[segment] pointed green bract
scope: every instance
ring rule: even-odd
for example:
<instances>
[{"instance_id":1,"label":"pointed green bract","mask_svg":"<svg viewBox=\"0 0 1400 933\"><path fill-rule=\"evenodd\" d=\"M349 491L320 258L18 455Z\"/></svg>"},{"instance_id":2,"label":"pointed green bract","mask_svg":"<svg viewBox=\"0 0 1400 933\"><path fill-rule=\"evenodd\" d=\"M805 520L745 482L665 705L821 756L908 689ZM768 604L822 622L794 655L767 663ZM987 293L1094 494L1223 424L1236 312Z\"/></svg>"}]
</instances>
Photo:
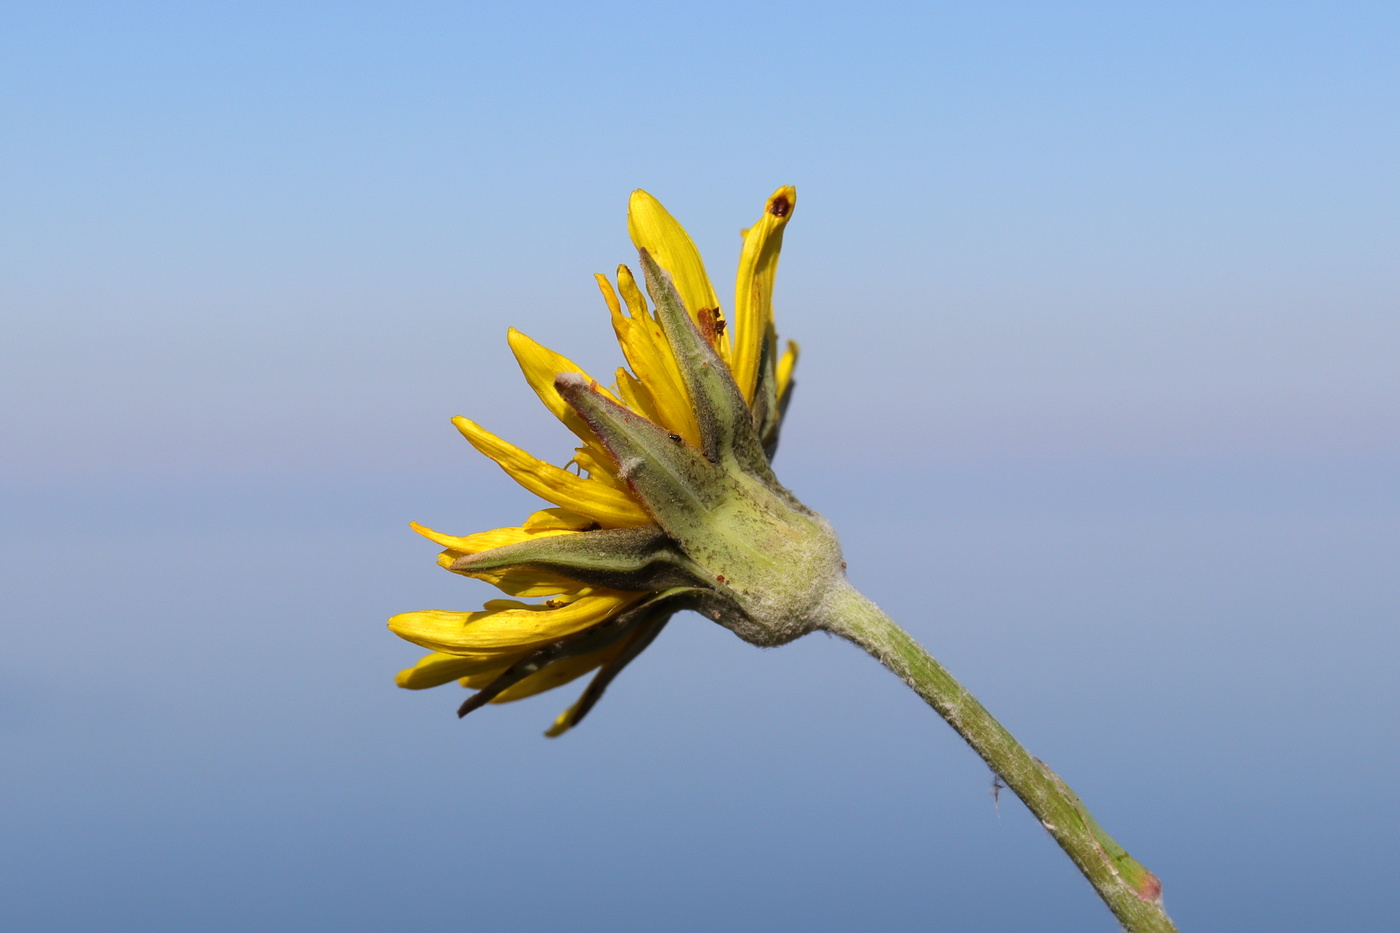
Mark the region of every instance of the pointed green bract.
<instances>
[{"instance_id":1,"label":"pointed green bract","mask_svg":"<svg viewBox=\"0 0 1400 933\"><path fill-rule=\"evenodd\" d=\"M696 326L669 276L643 249L640 256L648 291L656 307L657 318L671 347L691 398L699 426L705 455L725 465L736 464L745 471L766 480L774 478L754 427L753 415L729 369Z\"/></svg>"},{"instance_id":2,"label":"pointed green bract","mask_svg":"<svg viewBox=\"0 0 1400 933\"><path fill-rule=\"evenodd\" d=\"M775 356L775 341L769 339L762 342L754 395L752 402L752 419L765 455L770 464L776 452L781 424L787 406L780 402L777 391L777 382Z\"/></svg>"},{"instance_id":3,"label":"pointed green bract","mask_svg":"<svg viewBox=\"0 0 1400 933\"><path fill-rule=\"evenodd\" d=\"M556 378L556 388L565 399L589 424L617 463L619 475L624 478L647 510L667 534L677 537L694 516L716 507L725 496L724 470L682 441L655 424L608 399L578 376L565 373Z\"/></svg>"},{"instance_id":4,"label":"pointed green bract","mask_svg":"<svg viewBox=\"0 0 1400 933\"><path fill-rule=\"evenodd\" d=\"M596 386L574 373L562 373L554 380L557 391L583 418L613 458L620 476L719 602L717 620L747 640L760 645L780 645L814 629L820 594L840 573L840 548L828 523L796 500L777 480L771 470L748 406L727 367L688 315L667 274L643 250L641 258L658 317L690 395L701 432L703 455L660 427L603 395ZM778 405L766 419L773 425L782 412ZM775 393L765 390L772 405Z\"/></svg>"},{"instance_id":5,"label":"pointed green bract","mask_svg":"<svg viewBox=\"0 0 1400 933\"><path fill-rule=\"evenodd\" d=\"M620 590L647 591L695 583L696 579L690 564L659 526L650 525L633 528L603 529L551 536L500 547L459 558L448 568L454 571L494 571L522 567L554 573L588 585Z\"/></svg>"}]
</instances>

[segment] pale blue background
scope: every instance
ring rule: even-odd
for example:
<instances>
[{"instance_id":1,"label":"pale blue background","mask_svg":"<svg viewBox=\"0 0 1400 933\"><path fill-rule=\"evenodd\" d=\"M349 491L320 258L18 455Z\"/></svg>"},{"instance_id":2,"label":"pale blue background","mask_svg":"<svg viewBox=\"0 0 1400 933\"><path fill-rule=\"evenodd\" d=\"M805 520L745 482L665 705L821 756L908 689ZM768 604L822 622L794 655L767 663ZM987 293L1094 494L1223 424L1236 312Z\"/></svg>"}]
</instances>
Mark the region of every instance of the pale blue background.
<instances>
[{"instance_id":1,"label":"pale blue background","mask_svg":"<svg viewBox=\"0 0 1400 933\"><path fill-rule=\"evenodd\" d=\"M725 294L739 238L776 185L800 188L776 293L781 331L805 347L779 473L841 529L854 580L919 636L1165 880L1168 906L1186 931L1390 931L1400 905L1400 693L1394 672L1400 647L1400 16L1394 3L708 4L8 4L0 14L0 619L0 928L19 930L1111 931L1112 920L1029 816L929 711L855 649L821 637L762 653L694 616L680 617L576 732L554 743L539 737L574 689L455 720L456 688L409 695L390 678L418 653L382 628L397 610L474 607L488 591L437 570L410 518L457 534L518 521L532 501L458 438L446 419L464 413L557 461L567 440L519 379L502 339L510 322L604 375L618 360L590 274L631 259L623 221L627 192L644 185L689 225Z\"/></svg>"}]
</instances>

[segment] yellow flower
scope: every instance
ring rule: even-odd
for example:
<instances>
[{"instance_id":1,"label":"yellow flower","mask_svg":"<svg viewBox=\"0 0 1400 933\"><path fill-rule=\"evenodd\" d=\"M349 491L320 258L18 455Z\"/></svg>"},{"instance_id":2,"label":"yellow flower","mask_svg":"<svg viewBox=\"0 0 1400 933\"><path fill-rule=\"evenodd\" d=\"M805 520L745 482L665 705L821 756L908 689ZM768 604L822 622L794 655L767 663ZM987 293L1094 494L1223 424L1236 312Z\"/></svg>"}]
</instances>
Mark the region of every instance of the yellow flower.
<instances>
[{"instance_id":1,"label":"yellow flower","mask_svg":"<svg viewBox=\"0 0 1400 933\"><path fill-rule=\"evenodd\" d=\"M554 506L534 513L520 526L455 537L414 524L413 529L445 548L437 563L454 572L488 581L512 597L544 598L542 603L494 599L478 612L423 611L400 614L388 620L392 632L433 652L396 677L401 688L420 689L456 681L478 691L461 706L460 716L487 702L506 702L551 689L597 669L598 673L576 703L558 717L546 735L560 735L582 719L615 675L650 643L676 610L708 607L713 618L732 615L742 600L729 590L726 579L687 551L684 522L669 513L672 494L649 493L640 456L620 455L619 429L662 432L682 458L670 466L666 452L647 462L685 472L690 461L719 464L732 444L714 399L693 397L711 357L728 370L743 402L742 429L761 443L763 464L745 469L766 473L790 393L798 348L791 342L779 357L773 321L772 293L783 233L795 205L795 188L781 187L767 201L761 218L744 232L733 305L726 316L691 237L654 197L640 189L630 196L627 228L648 272L647 286L658 306L651 308L630 269L619 265L615 286L603 274L596 277L627 365L607 390L568 359L511 328L507 340L532 390L581 441L567 469L538 459L463 417L452 422L475 448L498 463L516 481ZM664 295L676 295L704 345L697 351L663 314ZM679 484L683 497L719 478ZM614 429L609 418L637 425ZM604 414L588 414L597 405L610 406Z\"/></svg>"}]
</instances>

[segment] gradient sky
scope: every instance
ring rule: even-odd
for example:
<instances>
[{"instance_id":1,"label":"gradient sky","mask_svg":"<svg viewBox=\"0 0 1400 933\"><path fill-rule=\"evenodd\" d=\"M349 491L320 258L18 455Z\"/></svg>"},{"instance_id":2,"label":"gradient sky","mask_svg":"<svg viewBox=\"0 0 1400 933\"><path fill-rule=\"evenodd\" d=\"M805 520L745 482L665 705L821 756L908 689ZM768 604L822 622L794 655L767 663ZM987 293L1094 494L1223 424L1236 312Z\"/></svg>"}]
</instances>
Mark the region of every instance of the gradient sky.
<instances>
[{"instance_id":1,"label":"gradient sky","mask_svg":"<svg viewBox=\"0 0 1400 933\"><path fill-rule=\"evenodd\" d=\"M1400 906L1391 875L1400 850L1397 656L1400 643L1400 9L1383 3L588 4L11 3L0 12L0 603L9 645L0 654L0 927L52 930L1111 930L1111 919L1018 803L991 804L988 774L933 716L854 650L823 638L760 653L693 616L679 618L575 735L548 743L537 734L573 696L567 690L454 720L455 693L398 693L389 678L416 653L381 627L398 610L473 607L486 591L437 571L409 519L458 533L517 522L532 500L463 443L446 419L464 413L548 459L563 460L566 439L521 380L503 339L511 324L602 374L620 362L591 275L630 261L625 199L639 185L657 195L694 235L724 298L740 239L775 186L799 188L775 294L780 332L804 347L778 472L841 530L854 576L1078 790L1123 843L1166 880L1167 904L1186 930L1385 930Z\"/></svg>"}]
</instances>

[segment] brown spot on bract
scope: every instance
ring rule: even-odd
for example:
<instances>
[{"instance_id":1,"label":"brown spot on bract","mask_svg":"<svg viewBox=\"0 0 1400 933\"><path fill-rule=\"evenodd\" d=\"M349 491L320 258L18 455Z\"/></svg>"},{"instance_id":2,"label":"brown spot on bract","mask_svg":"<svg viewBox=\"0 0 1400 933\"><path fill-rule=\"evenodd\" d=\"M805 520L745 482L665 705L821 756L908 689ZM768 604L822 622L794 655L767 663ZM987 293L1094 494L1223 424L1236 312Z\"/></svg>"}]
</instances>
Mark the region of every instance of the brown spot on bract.
<instances>
[{"instance_id":1,"label":"brown spot on bract","mask_svg":"<svg viewBox=\"0 0 1400 933\"><path fill-rule=\"evenodd\" d=\"M722 583L726 582L726 577L722 574L716 576L716 582Z\"/></svg>"},{"instance_id":2,"label":"brown spot on bract","mask_svg":"<svg viewBox=\"0 0 1400 933\"><path fill-rule=\"evenodd\" d=\"M769 212L775 216L781 218L787 216L791 209L791 202L784 196L778 196L772 200L769 206Z\"/></svg>"}]
</instances>

